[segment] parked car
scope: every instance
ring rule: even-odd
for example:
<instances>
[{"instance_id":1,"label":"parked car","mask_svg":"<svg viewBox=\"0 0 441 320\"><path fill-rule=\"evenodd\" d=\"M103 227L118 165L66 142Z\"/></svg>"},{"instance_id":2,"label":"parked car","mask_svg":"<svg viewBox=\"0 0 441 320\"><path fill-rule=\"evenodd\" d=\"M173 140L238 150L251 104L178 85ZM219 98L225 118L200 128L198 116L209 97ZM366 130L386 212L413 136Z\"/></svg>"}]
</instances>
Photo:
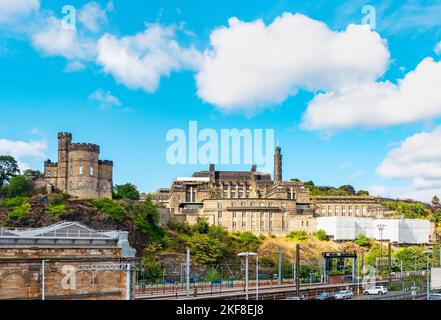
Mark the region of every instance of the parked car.
<instances>
[{"instance_id":1,"label":"parked car","mask_svg":"<svg viewBox=\"0 0 441 320\"><path fill-rule=\"evenodd\" d=\"M286 300L294 300L298 301L301 300L305 300L305 298L302 294L301 296L297 296L287 297Z\"/></svg>"},{"instance_id":2,"label":"parked car","mask_svg":"<svg viewBox=\"0 0 441 320\"><path fill-rule=\"evenodd\" d=\"M441 294L430 294L428 298L428 300L441 300Z\"/></svg>"},{"instance_id":3,"label":"parked car","mask_svg":"<svg viewBox=\"0 0 441 320\"><path fill-rule=\"evenodd\" d=\"M336 297L333 294L329 293L324 292L326 293L322 293L315 297L315 300L334 300L335 298Z\"/></svg>"},{"instance_id":4,"label":"parked car","mask_svg":"<svg viewBox=\"0 0 441 320\"><path fill-rule=\"evenodd\" d=\"M370 288L363 291L363 294L366 295L382 295L387 293L388 291L389 290L385 287L383 286L374 286Z\"/></svg>"},{"instance_id":5,"label":"parked car","mask_svg":"<svg viewBox=\"0 0 441 320\"><path fill-rule=\"evenodd\" d=\"M335 299L339 300L350 299L353 297L353 294L351 290L340 290L342 291L338 291L335 295Z\"/></svg>"}]
</instances>

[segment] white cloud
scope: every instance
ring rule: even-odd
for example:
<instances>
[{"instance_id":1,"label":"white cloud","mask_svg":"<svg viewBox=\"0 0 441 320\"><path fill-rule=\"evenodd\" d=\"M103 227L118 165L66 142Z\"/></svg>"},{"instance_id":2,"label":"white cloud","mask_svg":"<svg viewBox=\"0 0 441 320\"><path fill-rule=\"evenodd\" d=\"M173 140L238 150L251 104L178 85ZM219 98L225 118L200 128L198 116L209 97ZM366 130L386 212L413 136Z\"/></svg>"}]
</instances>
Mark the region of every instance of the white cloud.
<instances>
[{"instance_id":1,"label":"white cloud","mask_svg":"<svg viewBox=\"0 0 441 320\"><path fill-rule=\"evenodd\" d=\"M100 31L102 25L107 24L108 20L106 10L101 8L101 6L96 2L91 2L84 5L81 9L78 14L78 18L79 22L83 24L87 29L93 32L97 32Z\"/></svg>"},{"instance_id":2,"label":"white cloud","mask_svg":"<svg viewBox=\"0 0 441 320\"><path fill-rule=\"evenodd\" d=\"M41 30L32 36L32 40L33 46L44 54L50 56L62 56L68 59L88 60L94 57L95 51L95 43L81 37L78 31L69 29L63 27L61 21L53 17L49 17L46 21L46 26Z\"/></svg>"},{"instance_id":3,"label":"white cloud","mask_svg":"<svg viewBox=\"0 0 441 320\"><path fill-rule=\"evenodd\" d=\"M114 106L121 106L122 104L120 100L116 97L109 91L105 91L101 89L97 89L88 96L90 100L98 102L102 108L108 108Z\"/></svg>"},{"instance_id":4,"label":"white cloud","mask_svg":"<svg viewBox=\"0 0 441 320\"><path fill-rule=\"evenodd\" d=\"M263 21L244 22L234 18L229 19L229 27L222 27L213 31L210 38L212 48L205 51L202 65L197 75L198 95L204 100L217 106L226 111L238 110L253 113L255 109L282 102L290 96L296 94L299 89L314 91L321 90L332 90L345 85L375 80L385 72L390 56L384 40L375 32L370 31L367 26L349 25L344 32L334 32L323 23L299 14L285 13L266 26Z\"/></svg>"},{"instance_id":5,"label":"white cloud","mask_svg":"<svg viewBox=\"0 0 441 320\"><path fill-rule=\"evenodd\" d=\"M405 139L400 146L391 150L376 171L380 177L406 181L410 181L409 185L398 187L372 186L371 190L377 194L395 197L406 198L413 198L425 201L430 201L431 197L436 194L441 195L441 147L441 126L430 132L421 132Z\"/></svg>"},{"instance_id":6,"label":"white cloud","mask_svg":"<svg viewBox=\"0 0 441 320\"><path fill-rule=\"evenodd\" d=\"M33 11L37 11L40 6L40 0L0 0L0 24L13 22L15 19L23 17L29 15Z\"/></svg>"},{"instance_id":7,"label":"white cloud","mask_svg":"<svg viewBox=\"0 0 441 320\"><path fill-rule=\"evenodd\" d=\"M16 141L4 139L0 139L0 154L5 155L10 155L14 157L17 161L21 170L27 169L31 166L27 162L30 161L45 158L45 152L47 148L47 144L46 141L31 141L27 142L23 141Z\"/></svg>"},{"instance_id":8,"label":"white cloud","mask_svg":"<svg viewBox=\"0 0 441 320\"><path fill-rule=\"evenodd\" d=\"M303 118L302 127L308 130L324 130L330 132L346 129L356 126L369 127L375 127L408 123L429 119L441 115L441 91L439 87L441 80L441 62L436 62L431 58L427 58L419 63L415 70L410 72L396 84L389 82L372 82L343 88L327 93L318 94L309 104Z\"/></svg>"},{"instance_id":9,"label":"white cloud","mask_svg":"<svg viewBox=\"0 0 441 320\"><path fill-rule=\"evenodd\" d=\"M81 71L85 69L86 67L82 62L78 61L70 61L72 62L68 62L64 69L64 72L69 73L71 73Z\"/></svg>"},{"instance_id":10,"label":"white cloud","mask_svg":"<svg viewBox=\"0 0 441 320\"><path fill-rule=\"evenodd\" d=\"M176 39L175 28L172 26L165 27L157 24L151 24L145 31L131 36L126 36L121 39L109 34L105 34L98 42L98 56L97 61L103 68L104 72L112 74L117 81L132 89L136 89L141 88L147 92L153 92L157 90L161 76L167 76L173 71L178 71L188 69L194 69L198 64L200 57L200 53L192 47L188 48L182 48L178 43Z\"/></svg>"},{"instance_id":11,"label":"white cloud","mask_svg":"<svg viewBox=\"0 0 441 320\"><path fill-rule=\"evenodd\" d=\"M435 47L434 51L437 55L441 54L441 42L438 42Z\"/></svg>"}]
</instances>

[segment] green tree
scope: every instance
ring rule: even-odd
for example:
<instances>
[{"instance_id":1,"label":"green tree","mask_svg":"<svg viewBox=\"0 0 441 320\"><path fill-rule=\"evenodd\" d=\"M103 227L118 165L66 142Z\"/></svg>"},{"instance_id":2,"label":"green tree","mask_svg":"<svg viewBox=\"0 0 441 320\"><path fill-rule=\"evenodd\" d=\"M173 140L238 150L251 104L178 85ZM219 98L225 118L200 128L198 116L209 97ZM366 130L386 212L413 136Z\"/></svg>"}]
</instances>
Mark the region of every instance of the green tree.
<instances>
[{"instance_id":1,"label":"green tree","mask_svg":"<svg viewBox=\"0 0 441 320\"><path fill-rule=\"evenodd\" d=\"M193 227L195 232L202 234L207 234L209 230L209 227L208 218L204 217L197 217L196 222L196 223Z\"/></svg>"},{"instance_id":2,"label":"green tree","mask_svg":"<svg viewBox=\"0 0 441 320\"><path fill-rule=\"evenodd\" d=\"M351 185L342 185L344 186L340 186L338 189L343 191L346 192L347 195L355 195L356 193L356 192L353 186Z\"/></svg>"},{"instance_id":3,"label":"green tree","mask_svg":"<svg viewBox=\"0 0 441 320\"><path fill-rule=\"evenodd\" d=\"M396 211L399 214L404 215L405 218L412 219L417 219L426 218L432 213L426 207L426 206L421 203L409 203L401 201L385 201L383 204L392 210Z\"/></svg>"},{"instance_id":4,"label":"green tree","mask_svg":"<svg viewBox=\"0 0 441 320\"><path fill-rule=\"evenodd\" d=\"M9 184L3 187L7 196L10 197L26 196L30 194L32 189L32 183L28 178L23 175L18 175L13 177L9 180Z\"/></svg>"},{"instance_id":5,"label":"green tree","mask_svg":"<svg viewBox=\"0 0 441 320\"><path fill-rule=\"evenodd\" d=\"M113 189L113 198L116 199L124 199L135 200L139 200L140 194L135 185L130 183L125 183L127 184L119 185L115 185Z\"/></svg>"},{"instance_id":6,"label":"green tree","mask_svg":"<svg viewBox=\"0 0 441 320\"><path fill-rule=\"evenodd\" d=\"M14 157L6 155L0 155L0 187L2 187L13 177L17 176L20 173L17 162Z\"/></svg>"},{"instance_id":7,"label":"green tree","mask_svg":"<svg viewBox=\"0 0 441 320\"><path fill-rule=\"evenodd\" d=\"M426 261L427 257L423 252L425 248L412 246L410 247L402 248L399 252L394 255L398 260L403 262L403 270L408 271L421 270L426 268Z\"/></svg>"},{"instance_id":8,"label":"green tree","mask_svg":"<svg viewBox=\"0 0 441 320\"><path fill-rule=\"evenodd\" d=\"M131 216L133 216L133 221L136 228L144 234L148 236L151 241L155 241L161 243L163 242L164 230L158 225L159 221L159 212L151 200L147 200L143 202L136 202L128 206L127 208Z\"/></svg>"},{"instance_id":9,"label":"green tree","mask_svg":"<svg viewBox=\"0 0 441 320\"><path fill-rule=\"evenodd\" d=\"M258 248L261 243L261 240L255 235L251 232L247 231L240 234L239 239L242 245L242 250L250 252L257 251Z\"/></svg>"},{"instance_id":10,"label":"green tree","mask_svg":"<svg viewBox=\"0 0 441 320\"><path fill-rule=\"evenodd\" d=\"M119 222L123 222L126 217L126 213L124 209L121 205L110 199L94 199L89 202L96 207L101 211L105 213L113 220Z\"/></svg>"},{"instance_id":11,"label":"green tree","mask_svg":"<svg viewBox=\"0 0 441 320\"><path fill-rule=\"evenodd\" d=\"M222 256L222 252L219 246L218 240L212 239L206 234L201 234L197 233L192 236L188 242L193 256L194 256L196 261L202 264L209 264L218 262Z\"/></svg>"}]
</instances>

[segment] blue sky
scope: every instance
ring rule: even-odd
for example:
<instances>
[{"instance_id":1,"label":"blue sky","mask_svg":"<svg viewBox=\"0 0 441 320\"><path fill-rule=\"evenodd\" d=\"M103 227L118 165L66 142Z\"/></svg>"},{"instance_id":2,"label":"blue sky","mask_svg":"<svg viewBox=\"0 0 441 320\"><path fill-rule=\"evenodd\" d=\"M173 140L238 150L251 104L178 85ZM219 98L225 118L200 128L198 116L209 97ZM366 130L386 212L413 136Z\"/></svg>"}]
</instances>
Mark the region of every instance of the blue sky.
<instances>
[{"instance_id":1,"label":"blue sky","mask_svg":"<svg viewBox=\"0 0 441 320\"><path fill-rule=\"evenodd\" d=\"M23 166L41 169L46 157L56 161L56 132L72 131L75 141L101 144L101 158L114 160L114 183L133 182L146 192L169 185L172 179L208 167L204 165L169 165L166 160L166 151L170 144L165 138L169 129L180 128L187 131L189 120L198 121L199 128L228 129L274 129L283 151L285 179L298 178L324 185L350 184L376 194L427 200L434 194L441 195L441 156L437 150L441 137L438 127L441 113L440 81L441 76L437 46L441 39L441 1L143 1L53 1L21 0L14 2L0 0L0 153L14 154ZM361 25L364 15L361 8L371 4L376 10L376 27L372 30L357 26L349 31L349 24ZM65 4L76 8L76 32L60 29ZM248 165L217 166L222 169L249 169ZM405 84L400 88L398 80L406 77ZM127 56L119 56L120 50L131 53Z\"/></svg>"}]
</instances>

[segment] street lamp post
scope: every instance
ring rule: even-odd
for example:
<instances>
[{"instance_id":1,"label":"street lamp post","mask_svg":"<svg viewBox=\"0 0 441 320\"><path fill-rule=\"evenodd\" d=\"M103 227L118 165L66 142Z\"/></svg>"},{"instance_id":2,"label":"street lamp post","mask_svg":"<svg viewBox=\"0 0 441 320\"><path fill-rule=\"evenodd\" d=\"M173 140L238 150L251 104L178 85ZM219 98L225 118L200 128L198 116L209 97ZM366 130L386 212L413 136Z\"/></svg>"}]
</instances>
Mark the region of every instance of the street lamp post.
<instances>
[{"instance_id":1,"label":"street lamp post","mask_svg":"<svg viewBox=\"0 0 441 320\"><path fill-rule=\"evenodd\" d=\"M377 227L379 231L380 235L380 258L378 266L378 273L381 278L382 257L382 246L383 236L383 232L385 225L381 224L380 223Z\"/></svg>"},{"instance_id":2,"label":"street lamp post","mask_svg":"<svg viewBox=\"0 0 441 320\"><path fill-rule=\"evenodd\" d=\"M429 300L430 292L430 274L429 276L430 270L430 266L429 255L432 254L433 251L431 250L426 250L422 252L427 255L427 265L426 269L427 277L427 300Z\"/></svg>"},{"instance_id":3,"label":"street lamp post","mask_svg":"<svg viewBox=\"0 0 441 320\"><path fill-rule=\"evenodd\" d=\"M245 257L245 284L246 300L248 300L249 285L248 276L248 257L251 256L256 256L257 258L257 254L253 252L243 252L238 254L239 257ZM256 282L257 287L258 286L258 282ZM258 290L258 289L259 288L255 289ZM256 269L257 271L257 266ZM257 291L256 292L258 295ZM257 259L256 261L258 261ZM258 265L258 262L257 263Z\"/></svg>"}]
</instances>

